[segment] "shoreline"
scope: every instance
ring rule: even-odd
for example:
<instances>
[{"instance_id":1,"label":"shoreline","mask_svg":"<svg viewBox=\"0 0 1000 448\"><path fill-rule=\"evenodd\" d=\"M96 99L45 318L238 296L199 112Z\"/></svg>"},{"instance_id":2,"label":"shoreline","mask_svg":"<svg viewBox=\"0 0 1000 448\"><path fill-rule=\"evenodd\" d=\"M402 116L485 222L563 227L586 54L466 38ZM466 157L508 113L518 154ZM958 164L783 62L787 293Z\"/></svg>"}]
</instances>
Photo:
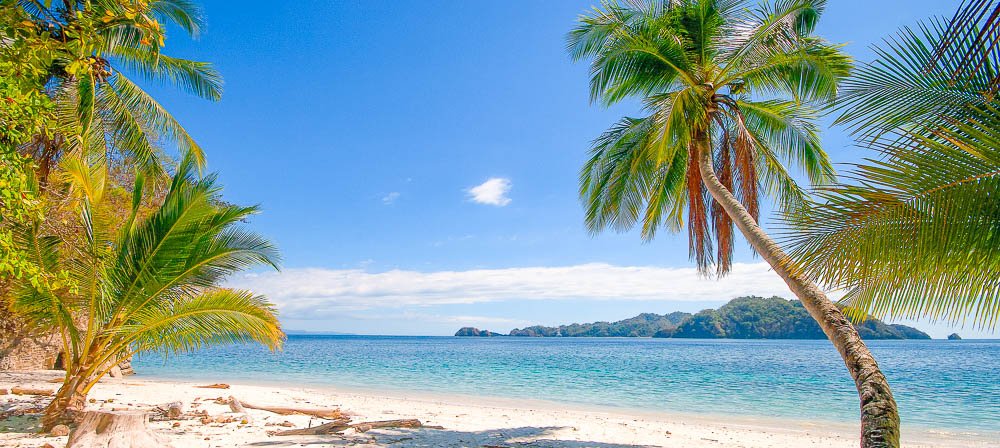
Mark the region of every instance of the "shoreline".
<instances>
[{"instance_id":1,"label":"shoreline","mask_svg":"<svg viewBox=\"0 0 1000 448\"><path fill-rule=\"evenodd\" d=\"M230 413L228 406L211 401L232 395L244 401L275 406L337 407L351 414L356 422L416 417L425 425L439 425L445 429L379 430L358 434L288 437L267 435L284 422L300 429L319 422L309 416L282 416L252 409L252 424L203 424L195 419L182 420L177 428L169 421L157 421L149 424L155 431L167 434L176 446L224 447L271 443L292 446L303 443L357 444L363 438L368 446L514 446L526 444L556 447L682 446L695 448L722 447L857 447L857 429L854 425L784 419L653 412L523 399L377 390L356 390L327 386L232 381L230 390L196 388L209 382L190 379L181 380L136 376L105 379L92 391L90 409L150 409L176 400L184 403L186 411L203 410L212 416ZM967 433L933 430L904 431L903 447L1000 447L995 434ZM57 385L47 381L62 376L57 370L32 372L0 372L0 390L16 386L54 389ZM29 432L0 432L0 447L63 445L66 438L40 437ZM0 402L27 401L28 396L6 395Z\"/></svg>"}]
</instances>

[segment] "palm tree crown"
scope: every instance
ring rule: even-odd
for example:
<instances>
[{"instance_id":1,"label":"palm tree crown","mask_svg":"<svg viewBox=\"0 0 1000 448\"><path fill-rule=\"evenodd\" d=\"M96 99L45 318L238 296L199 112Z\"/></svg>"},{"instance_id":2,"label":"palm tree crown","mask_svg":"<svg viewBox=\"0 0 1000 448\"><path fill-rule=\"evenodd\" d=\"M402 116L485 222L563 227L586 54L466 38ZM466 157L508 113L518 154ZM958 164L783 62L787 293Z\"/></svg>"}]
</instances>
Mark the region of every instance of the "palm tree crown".
<instances>
[{"instance_id":1,"label":"palm tree crown","mask_svg":"<svg viewBox=\"0 0 1000 448\"><path fill-rule=\"evenodd\" d=\"M180 154L191 154L200 167L205 164L201 148L169 112L133 80L127 73L152 82L174 85L203 98L218 101L222 92L222 79L209 63L171 57L160 52L164 42L166 24L173 23L195 38L203 25L202 11L194 4L185 0L98 0L51 2L22 0L17 3L31 16L39 30L66 44L52 61L47 89L56 103L57 128L52 136L39 136L24 148L39 162L40 178L45 181L55 164L68 154L92 162L97 159L112 161L124 159L131 165L141 167L147 174L164 175L169 158L164 153L164 145L174 145Z\"/></svg>"},{"instance_id":2,"label":"palm tree crown","mask_svg":"<svg viewBox=\"0 0 1000 448\"><path fill-rule=\"evenodd\" d=\"M586 207L586 224L594 232L610 227L623 232L642 220L642 236L650 240L662 226L677 232L683 227L686 208L690 255L705 274L713 263L719 276L729 272L733 248L733 221L707 193L698 172L696 140L707 140L720 182L736 196L756 222L761 195L769 195L786 208L800 205L806 196L782 163L795 163L813 183L829 182L835 173L820 146L812 103L831 99L837 92L837 81L850 70L850 60L839 48L811 35L824 2L811 0L785 1L751 7L739 0L665 0L648 2L608 2L580 19L580 24L568 34L568 49L574 59L591 59L591 99L609 105L634 96L643 100L644 117L623 119L594 142L589 160L582 169L580 192Z\"/></svg>"},{"instance_id":3,"label":"palm tree crown","mask_svg":"<svg viewBox=\"0 0 1000 448\"><path fill-rule=\"evenodd\" d=\"M65 346L67 379L47 413L49 425L69 407L81 405L80 399L119 360L141 352L159 351L165 354L188 351L212 344L256 341L276 350L284 338L273 306L266 299L247 291L219 287L226 276L259 264L277 266L277 250L265 239L238 226L239 222L257 211L257 207L243 207L222 203L214 176L196 178L193 157L188 155L178 167L162 204L147 217L138 216L144 188L142 175L136 181L131 214L121 223L113 222L112 204L105 204L106 167L89 166L73 158L63 164L63 172L78 203L85 244L65 247L61 238L41 234L39 223L18 229L19 242L46 273L68 272L71 286L56 290L25 280L14 289L14 311L37 326L57 328Z\"/></svg>"}]
</instances>

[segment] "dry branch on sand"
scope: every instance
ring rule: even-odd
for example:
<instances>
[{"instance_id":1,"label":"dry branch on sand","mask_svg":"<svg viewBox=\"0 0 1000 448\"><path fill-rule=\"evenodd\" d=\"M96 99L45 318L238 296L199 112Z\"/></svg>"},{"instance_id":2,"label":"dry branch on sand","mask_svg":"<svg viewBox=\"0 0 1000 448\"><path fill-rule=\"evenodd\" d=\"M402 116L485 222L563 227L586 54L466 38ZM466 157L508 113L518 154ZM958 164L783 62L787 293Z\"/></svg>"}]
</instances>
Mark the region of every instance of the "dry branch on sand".
<instances>
[{"instance_id":1,"label":"dry branch on sand","mask_svg":"<svg viewBox=\"0 0 1000 448\"><path fill-rule=\"evenodd\" d=\"M305 415L325 419L338 419L345 416L341 410L336 408L331 409L315 408L306 408L288 407L259 405L239 400L230 395L228 402L232 408L234 402L241 405L239 410L233 409L233 412L241 412L245 413L245 409L249 409L260 410L273 413L280 415Z\"/></svg>"},{"instance_id":2,"label":"dry branch on sand","mask_svg":"<svg viewBox=\"0 0 1000 448\"><path fill-rule=\"evenodd\" d=\"M304 435L321 435L339 433L352 428L358 432L366 432L373 429L384 428L420 428L425 427L418 419L407 419L376 421L353 424L349 423L350 419L346 417L325 424L307 428L281 431L276 432L275 435L281 436ZM435 426L434 429L441 429Z\"/></svg>"},{"instance_id":3,"label":"dry branch on sand","mask_svg":"<svg viewBox=\"0 0 1000 448\"><path fill-rule=\"evenodd\" d=\"M51 389L42 389L34 388L18 387L14 387L9 391L15 395L35 395L50 396L54 394L54 391Z\"/></svg>"}]
</instances>

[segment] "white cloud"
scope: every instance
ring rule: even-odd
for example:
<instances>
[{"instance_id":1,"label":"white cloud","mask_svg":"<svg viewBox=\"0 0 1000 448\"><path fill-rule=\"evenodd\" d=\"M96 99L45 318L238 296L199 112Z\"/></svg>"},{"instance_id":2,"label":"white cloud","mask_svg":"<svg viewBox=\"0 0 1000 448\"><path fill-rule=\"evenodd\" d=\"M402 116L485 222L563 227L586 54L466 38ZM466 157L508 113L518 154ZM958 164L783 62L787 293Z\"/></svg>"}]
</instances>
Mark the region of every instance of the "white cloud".
<instances>
[{"instance_id":1,"label":"white cloud","mask_svg":"<svg viewBox=\"0 0 1000 448\"><path fill-rule=\"evenodd\" d=\"M511 202L510 198L506 196L512 186L510 179L495 177L487 180L481 184L467 189L466 191L470 199L477 203L497 206L502 207L507 205Z\"/></svg>"},{"instance_id":2,"label":"white cloud","mask_svg":"<svg viewBox=\"0 0 1000 448\"><path fill-rule=\"evenodd\" d=\"M793 297L783 282L766 263L735 264L730 275L720 280L701 278L694 268L675 268L640 266L617 266L601 263L560 267L534 267L426 272L399 270L371 273L361 269L292 269L277 273L253 274L231 280L233 286L246 288L267 296L278 305L283 317L302 319L319 319L364 310L519 300L643 300L682 301L721 301L748 294L767 296L780 295L789 298Z\"/></svg>"},{"instance_id":3,"label":"white cloud","mask_svg":"<svg viewBox=\"0 0 1000 448\"><path fill-rule=\"evenodd\" d=\"M382 200L383 204L387 205L391 205L399 198L400 194L399 192L391 192L383 196L381 200Z\"/></svg>"}]
</instances>

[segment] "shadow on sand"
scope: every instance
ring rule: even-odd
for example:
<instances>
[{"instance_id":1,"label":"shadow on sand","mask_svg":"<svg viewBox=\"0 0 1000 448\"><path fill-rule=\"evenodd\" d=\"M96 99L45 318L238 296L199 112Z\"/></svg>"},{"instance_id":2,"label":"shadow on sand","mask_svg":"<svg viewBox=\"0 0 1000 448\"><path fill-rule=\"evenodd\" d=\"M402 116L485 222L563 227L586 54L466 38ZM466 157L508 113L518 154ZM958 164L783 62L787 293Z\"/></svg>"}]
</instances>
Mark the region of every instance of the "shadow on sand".
<instances>
[{"instance_id":1,"label":"shadow on sand","mask_svg":"<svg viewBox=\"0 0 1000 448\"><path fill-rule=\"evenodd\" d=\"M553 448L653 448L649 446L560 439L556 433L568 429L563 427L521 427L486 430L482 431L459 431L432 429L392 430L380 430L358 435L293 437L288 440L272 440L247 444L248 447L338 446L405 447L466 447L485 448L528 447Z\"/></svg>"}]
</instances>

